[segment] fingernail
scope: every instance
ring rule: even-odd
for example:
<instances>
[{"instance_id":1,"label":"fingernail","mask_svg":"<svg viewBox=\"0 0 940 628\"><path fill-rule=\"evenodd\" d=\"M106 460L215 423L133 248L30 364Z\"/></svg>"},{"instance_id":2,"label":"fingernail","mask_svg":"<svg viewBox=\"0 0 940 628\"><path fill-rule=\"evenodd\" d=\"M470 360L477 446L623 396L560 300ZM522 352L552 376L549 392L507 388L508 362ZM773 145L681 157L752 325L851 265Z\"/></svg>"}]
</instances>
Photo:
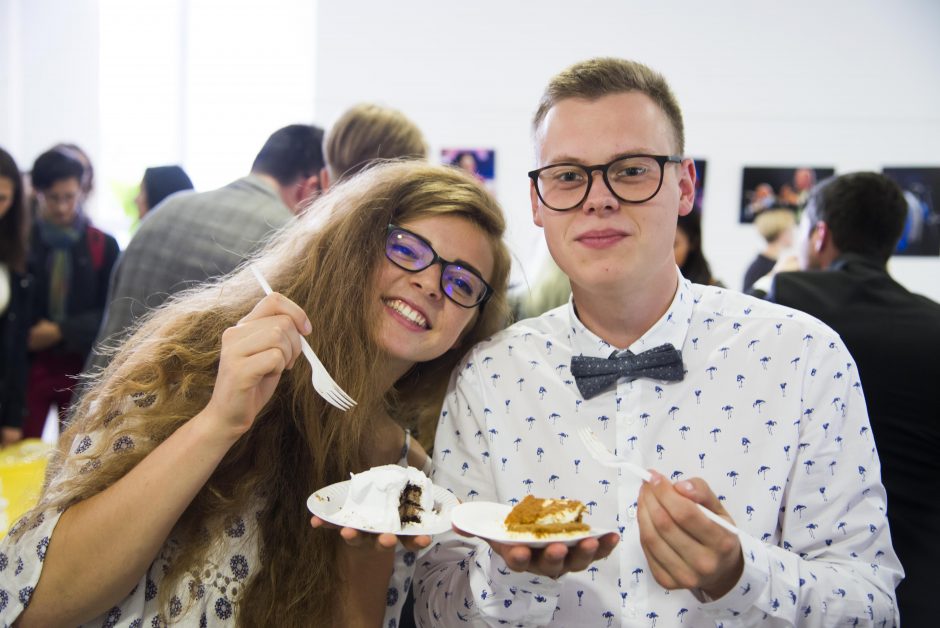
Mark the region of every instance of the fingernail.
<instances>
[{"instance_id":1,"label":"fingernail","mask_svg":"<svg viewBox=\"0 0 940 628\"><path fill-rule=\"evenodd\" d=\"M683 481L685 482L681 482L681 487L683 491L688 492L690 493L694 491L694 487L691 482L687 481Z\"/></svg>"},{"instance_id":2,"label":"fingernail","mask_svg":"<svg viewBox=\"0 0 940 628\"><path fill-rule=\"evenodd\" d=\"M651 471L651 478L650 482L654 485L658 485L662 480L662 476L658 473L655 471Z\"/></svg>"},{"instance_id":3,"label":"fingernail","mask_svg":"<svg viewBox=\"0 0 940 628\"><path fill-rule=\"evenodd\" d=\"M312 331L312 325L308 318L304 324L304 334L310 334Z\"/></svg>"}]
</instances>

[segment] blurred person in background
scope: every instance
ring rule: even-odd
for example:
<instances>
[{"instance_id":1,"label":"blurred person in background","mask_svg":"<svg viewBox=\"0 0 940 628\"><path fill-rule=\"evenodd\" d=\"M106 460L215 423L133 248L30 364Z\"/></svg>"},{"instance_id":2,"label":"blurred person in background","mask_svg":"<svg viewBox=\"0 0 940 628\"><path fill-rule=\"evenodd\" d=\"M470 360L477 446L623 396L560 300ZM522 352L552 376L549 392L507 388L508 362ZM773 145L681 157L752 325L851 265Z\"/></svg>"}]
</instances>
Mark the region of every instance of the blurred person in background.
<instances>
[{"instance_id":1,"label":"blurred person in background","mask_svg":"<svg viewBox=\"0 0 940 628\"><path fill-rule=\"evenodd\" d=\"M355 175L377 160L402 159L427 159L427 143L423 134L416 124L398 110L372 103L361 103L348 108L331 127L324 142L324 154L327 170L320 176L326 189L330 184Z\"/></svg>"},{"instance_id":2,"label":"blurred person in background","mask_svg":"<svg viewBox=\"0 0 940 628\"><path fill-rule=\"evenodd\" d=\"M138 194L134 200L139 212L138 216L141 220L151 210L159 205L164 199L177 192L195 189L193 183L183 168L177 165L150 167L146 169L141 181Z\"/></svg>"},{"instance_id":3,"label":"blurred person in background","mask_svg":"<svg viewBox=\"0 0 940 628\"><path fill-rule=\"evenodd\" d=\"M751 289L755 281L771 272L782 254L793 246L793 238L796 219L794 210L788 207L775 207L759 212L755 218L753 224L766 243L765 247L750 265L745 273L742 291L748 293Z\"/></svg>"},{"instance_id":4,"label":"blurred person in background","mask_svg":"<svg viewBox=\"0 0 940 628\"><path fill-rule=\"evenodd\" d=\"M55 406L59 412L60 423L64 422L75 381L90 350L101 321L106 302L108 281L119 252L117 240L92 225L81 204L85 194L82 184L85 179L85 167L72 149L54 148L37 157L31 172L31 179L38 203L38 213L31 235L28 267L35 280L31 306L28 342L30 365L27 395L28 419L24 426L24 437L41 437L50 406Z\"/></svg>"},{"instance_id":5,"label":"blurred person in background","mask_svg":"<svg viewBox=\"0 0 940 628\"><path fill-rule=\"evenodd\" d=\"M29 328L29 277L26 272L29 220L25 199L23 179L15 161L8 152L0 147L0 447L19 441L22 437L22 426L26 412L25 395L28 368L27 353L27 340Z\"/></svg>"},{"instance_id":6,"label":"blurred person in background","mask_svg":"<svg viewBox=\"0 0 940 628\"><path fill-rule=\"evenodd\" d=\"M711 271L709 263L704 255L702 241L701 215L696 210L678 217L674 246L675 261L684 277L695 283L724 287L723 283L713 277Z\"/></svg>"},{"instance_id":7,"label":"blurred person in background","mask_svg":"<svg viewBox=\"0 0 940 628\"><path fill-rule=\"evenodd\" d=\"M159 306L173 294L228 273L265 243L273 233L291 221L307 201L321 193L321 170L324 166L322 148L323 130L316 126L296 124L280 128L269 137L255 158L249 174L217 190L172 196L143 221L115 267L107 299L108 308L95 342L95 350L86 364L86 370L105 366L110 359L106 348L116 346L138 319Z\"/></svg>"}]
</instances>

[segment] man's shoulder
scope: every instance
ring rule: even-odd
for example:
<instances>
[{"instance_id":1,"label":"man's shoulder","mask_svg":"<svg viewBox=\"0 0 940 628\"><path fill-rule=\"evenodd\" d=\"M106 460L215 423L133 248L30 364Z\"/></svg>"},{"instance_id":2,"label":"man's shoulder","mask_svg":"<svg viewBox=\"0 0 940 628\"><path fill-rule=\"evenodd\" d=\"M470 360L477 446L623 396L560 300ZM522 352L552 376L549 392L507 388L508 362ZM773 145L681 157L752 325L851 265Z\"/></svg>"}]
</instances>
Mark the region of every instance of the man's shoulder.
<instances>
[{"instance_id":1,"label":"man's shoulder","mask_svg":"<svg viewBox=\"0 0 940 628\"><path fill-rule=\"evenodd\" d=\"M807 333L812 330L833 335L838 335L827 324L812 315L784 304L769 301L724 288L709 286L695 286L702 290L697 294L693 311L700 315L718 316L742 325L747 324L751 329L774 335L778 334L778 326L786 325L790 329L806 329Z\"/></svg>"},{"instance_id":2,"label":"man's shoulder","mask_svg":"<svg viewBox=\"0 0 940 628\"><path fill-rule=\"evenodd\" d=\"M243 185L247 178L243 178L219 189L196 193L175 195L167 199L158 209L147 216L131 241L132 246L139 246L146 240L164 238L168 233L196 238L212 235L215 240L225 239L225 234L229 233L242 239L251 239L281 227L289 221L292 215L287 207L276 197L255 186Z\"/></svg>"},{"instance_id":3,"label":"man's shoulder","mask_svg":"<svg viewBox=\"0 0 940 628\"><path fill-rule=\"evenodd\" d=\"M545 347L545 343L564 344L569 334L567 304L533 318L526 318L511 325L482 340L468 350L462 361L474 361L479 358L498 353L520 360L531 351L541 350Z\"/></svg>"},{"instance_id":4,"label":"man's shoulder","mask_svg":"<svg viewBox=\"0 0 940 628\"><path fill-rule=\"evenodd\" d=\"M825 290L832 286L845 285L846 281L850 281L845 274L837 271L817 270L809 270L805 271L794 271L782 272L775 275L773 285L778 290L794 291L799 292Z\"/></svg>"},{"instance_id":5,"label":"man's shoulder","mask_svg":"<svg viewBox=\"0 0 940 628\"><path fill-rule=\"evenodd\" d=\"M481 352L511 345L515 346L520 341L527 343L531 340L554 340L566 338L568 327L567 304L566 304L538 316L518 321L476 344L471 350Z\"/></svg>"}]
</instances>

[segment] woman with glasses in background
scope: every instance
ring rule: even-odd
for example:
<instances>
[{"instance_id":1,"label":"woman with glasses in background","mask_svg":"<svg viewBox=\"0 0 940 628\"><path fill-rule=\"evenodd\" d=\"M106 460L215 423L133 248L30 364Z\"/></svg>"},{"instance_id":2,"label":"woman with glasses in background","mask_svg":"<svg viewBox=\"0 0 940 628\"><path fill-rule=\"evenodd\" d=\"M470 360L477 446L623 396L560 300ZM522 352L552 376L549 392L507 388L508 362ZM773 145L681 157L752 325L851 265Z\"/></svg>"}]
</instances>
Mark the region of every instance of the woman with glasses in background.
<instances>
[{"instance_id":1,"label":"woman with glasses in background","mask_svg":"<svg viewBox=\"0 0 940 628\"><path fill-rule=\"evenodd\" d=\"M180 295L143 322L122 346L106 370L95 376L51 465L50 481L36 509L15 525L0 551L11 560L25 563L0 607L2 622L21 626L123 622L182 622L189 625L394 626L411 580L415 549L429 545L430 537L417 537L405 550L391 534L373 535L330 529L308 514L305 501L312 492L376 465L400 463L427 469L427 454L410 443L402 425L417 426L423 443L431 442L448 376L464 351L505 324L509 255L502 241L505 224L499 205L475 180L456 169L414 162L380 165L332 189L298 220L285 227L253 262L277 292L265 297L246 266L214 283ZM300 337L306 334L329 373L358 404L346 413L329 404L313 390L309 365L301 358Z\"/></svg>"}]
</instances>

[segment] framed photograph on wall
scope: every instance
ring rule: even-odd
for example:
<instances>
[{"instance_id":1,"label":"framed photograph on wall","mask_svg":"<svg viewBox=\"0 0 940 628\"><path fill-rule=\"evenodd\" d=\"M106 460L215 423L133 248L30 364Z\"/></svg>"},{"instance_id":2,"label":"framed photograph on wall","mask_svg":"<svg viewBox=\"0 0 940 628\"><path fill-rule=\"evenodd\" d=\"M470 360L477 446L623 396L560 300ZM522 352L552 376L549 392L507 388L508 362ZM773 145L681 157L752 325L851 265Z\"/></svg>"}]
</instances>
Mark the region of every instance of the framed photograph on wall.
<instances>
[{"instance_id":1,"label":"framed photograph on wall","mask_svg":"<svg viewBox=\"0 0 940 628\"><path fill-rule=\"evenodd\" d=\"M940 167L885 167L882 172L901 186L908 205L908 214L903 233L894 254L905 256L940 256L940 210L934 200L940 192Z\"/></svg>"},{"instance_id":2,"label":"framed photograph on wall","mask_svg":"<svg viewBox=\"0 0 940 628\"><path fill-rule=\"evenodd\" d=\"M772 207L789 207L798 211L805 203L809 191L815 183L834 174L834 167L807 167L745 167L743 171L741 203L739 218L739 223L752 223L754 216L762 210Z\"/></svg>"},{"instance_id":3,"label":"framed photograph on wall","mask_svg":"<svg viewBox=\"0 0 940 628\"><path fill-rule=\"evenodd\" d=\"M472 174L491 191L495 191L495 150L482 148L444 148L441 152L441 159L442 163L459 167Z\"/></svg>"}]
</instances>

